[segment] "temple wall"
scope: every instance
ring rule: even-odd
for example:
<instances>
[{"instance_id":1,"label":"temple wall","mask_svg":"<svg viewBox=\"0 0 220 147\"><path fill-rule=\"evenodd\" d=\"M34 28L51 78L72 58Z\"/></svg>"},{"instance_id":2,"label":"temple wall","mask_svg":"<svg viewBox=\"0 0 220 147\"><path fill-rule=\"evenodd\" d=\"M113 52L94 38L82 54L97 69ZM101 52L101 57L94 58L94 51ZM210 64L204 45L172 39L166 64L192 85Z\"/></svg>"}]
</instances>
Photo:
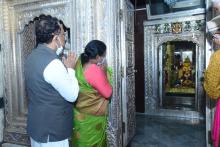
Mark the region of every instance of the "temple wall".
<instances>
[{"instance_id":1,"label":"temple wall","mask_svg":"<svg viewBox=\"0 0 220 147\"><path fill-rule=\"evenodd\" d=\"M2 47L0 47L0 97L3 97L3 79L2 76L3 78L2 72L3 68L2 70ZM2 32L3 28L3 26L2 25L3 21L4 20L0 19L0 32ZM0 18L4 17L2 15L2 5L0 0ZM0 33L0 44L2 44L2 33Z\"/></svg>"}]
</instances>

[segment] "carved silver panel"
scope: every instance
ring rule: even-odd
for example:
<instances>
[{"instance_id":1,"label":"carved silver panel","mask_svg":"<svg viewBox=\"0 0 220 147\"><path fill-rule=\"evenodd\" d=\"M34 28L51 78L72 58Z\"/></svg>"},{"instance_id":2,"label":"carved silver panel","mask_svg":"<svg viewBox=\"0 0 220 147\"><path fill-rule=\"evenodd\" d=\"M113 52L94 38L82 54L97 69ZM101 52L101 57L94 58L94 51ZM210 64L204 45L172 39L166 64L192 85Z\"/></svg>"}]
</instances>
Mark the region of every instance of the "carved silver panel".
<instances>
[{"instance_id":1,"label":"carved silver panel","mask_svg":"<svg viewBox=\"0 0 220 147\"><path fill-rule=\"evenodd\" d=\"M125 34L121 34L126 36L125 37L125 47L123 53L125 53L125 61L121 61L126 63L125 64L125 77L124 77L126 80L123 86L125 86L125 90L123 91L125 94L123 98L124 108L123 116L124 120L123 119L125 126L124 143L123 145L125 146L130 142L132 138L135 134L136 125L135 110L135 84L134 68L135 64L134 55L134 11L131 11L134 9L132 4L128 1L125 1L125 7L124 11L125 11L124 15L125 29Z\"/></svg>"},{"instance_id":2,"label":"carved silver panel","mask_svg":"<svg viewBox=\"0 0 220 147\"><path fill-rule=\"evenodd\" d=\"M135 106L135 89L134 85L135 81L134 73L132 74L127 76L127 110L128 108L127 116L128 120L127 118L127 125L128 141L132 141L131 140L135 134L136 124L136 120L135 115L136 115L135 111L136 113Z\"/></svg>"},{"instance_id":3,"label":"carved silver panel","mask_svg":"<svg viewBox=\"0 0 220 147\"><path fill-rule=\"evenodd\" d=\"M150 48L154 47L154 26L148 26L148 28L145 27L144 30L145 31L144 38L144 54L145 78L145 112L151 111L155 110L157 105L157 101L156 96L153 95L153 75L155 74L153 69L155 68L153 65L153 52L155 51ZM156 86L155 88L157 88Z\"/></svg>"},{"instance_id":4,"label":"carved silver panel","mask_svg":"<svg viewBox=\"0 0 220 147\"><path fill-rule=\"evenodd\" d=\"M199 118L201 111L201 105L203 97L202 97L204 92L202 88L202 84L200 78L204 75L202 75L204 67L204 52L205 48L204 39L204 34L205 24L204 15L198 15L196 16L192 16L180 18L175 18L167 20L163 20L147 21L144 23L145 39L144 41L145 45L144 55L145 55L144 59L145 67L145 114L163 115L167 116L165 115L177 116L181 114L182 117L195 117ZM180 110L179 114L173 111L169 110L169 113L165 112L168 110L161 109L159 106L159 101L160 103L158 92L159 88L158 73L159 70L157 65L159 60L158 53L158 49L160 45L168 41L173 41L175 40L180 40L191 41L197 44L198 48L197 69L197 77L196 86L197 90L196 95L197 99L196 104L197 111L192 111L191 114L193 115L186 115L188 114Z\"/></svg>"},{"instance_id":5,"label":"carved silver panel","mask_svg":"<svg viewBox=\"0 0 220 147\"><path fill-rule=\"evenodd\" d=\"M4 34L0 33L0 45L1 43L0 48L0 97L3 97L3 60L2 45L3 47L2 43L3 45L3 41L2 37L3 39L3 35ZM0 0L0 18L3 18L3 2ZM3 32L3 20L0 19L0 32Z\"/></svg>"},{"instance_id":6,"label":"carved silver panel","mask_svg":"<svg viewBox=\"0 0 220 147\"><path fill-rule=\"evenodd\" d=\"M135 84L134 66L134 47L133 43L135 42L126 39L126 64L126 92L127 114L127 141L129 142L135 134L136 124L135 111L136 113L135 106L135 87L134 82ZM127 36L127 33L126 34Z\"/></svg>"},{"instance_id":7,"label":"carved silver panel","mask_svg":"<svg viewBox=\"0 0 220 147\"><path fill-rule=\"evenodd\" d=\"M3 98L3 90L4 90L3 86L4 88L3 84L4 86L3 81L3 69L4 71L3 64L3 53L2 49L3 50L2 46L3 42L3 35L4 34L0 33L0 98ZM0 110L0 142L4 141L3 140L3 136L4 124L4 110L2 107ZM2 0L0 0L0 18L4 18L3 17L3 7ZM3 21L0 19L0 32L3 32Z\"/></svg>"},{"instance_id":8,"label":"carved silver panel","mask_svg":"<svg viewBox=\"0 0 220 147\"><path fill-rule=\"evenodd\" d=\"M24 80L24 64L25 60L29 54L30 54L32 50L36 45L35 32L34 23L30 23L24 27L24 29L21 34L20 32L21 37L22 47L21 56L17 63L19 63L21 67L19 72L21 75L20 79L23 80ZM26 116L27 112L28 98L26 92L24 88L25 86L24 81L21 81L20 85L22 89L21 90L22 95L24 99L20 99L22 100L19 105L20 108L21 106L21 110L25 111L23 112Z\"/></svg>"}]
</instances>

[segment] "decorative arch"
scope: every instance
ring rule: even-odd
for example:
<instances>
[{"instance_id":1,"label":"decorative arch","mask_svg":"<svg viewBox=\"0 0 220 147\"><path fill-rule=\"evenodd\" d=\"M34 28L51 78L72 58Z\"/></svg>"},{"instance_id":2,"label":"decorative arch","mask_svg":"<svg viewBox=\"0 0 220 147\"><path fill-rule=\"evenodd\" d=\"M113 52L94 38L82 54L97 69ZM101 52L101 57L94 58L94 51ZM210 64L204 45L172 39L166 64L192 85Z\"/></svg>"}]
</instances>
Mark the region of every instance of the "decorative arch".
<instances>
[{"instance_id":1,"label":"decorative arch","mask_svg":"<svg viewBox=\"0 0 220 147\"><path fill-rule=\"evenodd\" d=\"M187 41L192 42L199 46L201 46L198 40L198 39L193 38L189 37L185 37L180 35L181 36L176 37L178 36L168 37L166 39L160 40L156 46L158 47L162 45L164 43L174 41Z\"/></svg>"}]
</instances>

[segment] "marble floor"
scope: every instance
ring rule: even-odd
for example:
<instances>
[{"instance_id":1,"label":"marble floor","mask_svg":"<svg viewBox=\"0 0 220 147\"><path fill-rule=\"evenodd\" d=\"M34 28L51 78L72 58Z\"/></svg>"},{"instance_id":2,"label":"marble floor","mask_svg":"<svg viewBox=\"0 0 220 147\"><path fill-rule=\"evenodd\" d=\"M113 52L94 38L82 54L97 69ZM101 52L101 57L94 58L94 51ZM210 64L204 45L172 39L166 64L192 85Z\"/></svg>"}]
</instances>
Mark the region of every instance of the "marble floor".
<instances>
[{"instance_id":1,"label":"marble floor","mask_svg":"<svg viewBox=\"0 0 220 147\"><path fill-rule=\"evenodd\" d=\"M176 119L167 118L155 117L151 117L143 115L137 115L136 119L137 123L136 134L128 147L205 147L206 142L205 141L205 122L202 122L198 123L198 121L194 121L192 120L188 121L180 119L176 120Z\"/></svg>"}]
</instances>

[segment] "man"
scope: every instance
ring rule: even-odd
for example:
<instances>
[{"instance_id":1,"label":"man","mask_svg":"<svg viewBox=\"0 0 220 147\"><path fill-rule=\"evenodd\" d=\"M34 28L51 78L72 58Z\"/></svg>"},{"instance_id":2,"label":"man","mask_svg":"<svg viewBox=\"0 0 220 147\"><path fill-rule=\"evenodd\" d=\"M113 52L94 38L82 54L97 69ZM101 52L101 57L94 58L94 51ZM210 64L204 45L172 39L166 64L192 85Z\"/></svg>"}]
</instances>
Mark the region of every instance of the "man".
<instances>
[{"instance_id":1,"label":"man","mask_svg":"<svg viewBox=\"0 0 220 147\"><path fill-rule=\"evenodd\" d=\"M216 99L220 97L220 61L220 51L219 49L213 53L210 59L210 61L205 73L204 87L207 93L211 98ZM218 45L220 45L220 32L217 32L213 34L213 41Z\"/></svg>"},{"instance_id":2,"label":"man","mask_svg":"<svg viewBox=\"0 0 220 147\"><path fill-rule=\"evenodd\" d=\"M35 21L35 28L36 34L37 46L28 57L25 63L25 68L24 66L26 88L29 100L27 122L27 131L30 136L31 142L31 147L68 147L68 137L72 136L73 125L73 115L72 108L73 106L71 102L74 102L78 96L79 88L77 79L75 77L75 71L74 71L76 60L76 54L71 53L65 58L63 58L63 62L59 60L57 55L61 53L64 45L65 45L65 33L63 27L56 18L49 16L41 15L38 20Z\"/></svg>"},{"instance_id":3,"label":"man","mask_svg":"<svg viewBox=\"0 0 220 147\"><path fill-rule=\"evenodd\" d=\"M219 147L219 137L220 131L219 133L220 127L220 98L219 100L220 94L220 51L218 48L212 55L208 66L205 72L204 81L204 89L206 90L207 96L208 94L210 98L215 99L217 100L215 112L214 120L212 128L212 137L213 143L215 147ZM207 26L208 30L212 36L213 42L217 45L219 46L220 44L220 16L214 17L211 21L207 22Z\"/></svg>"},{"instance_id":4,"label":"man","mask_svg":"<svg viewBox=\"0 0 220 147\"><path fill-rule=\"evenodd\" d=\"M210 61L205 73L204 82L204 87L208 95L212 98L216 99L220 97L220 61L220 51L218 48L212 55L210 59ZM207 22L207 28L212 37L212 39L215 44L219 46L220 44L220 16L218 16Z\"/></svg>"}]
</instances>

